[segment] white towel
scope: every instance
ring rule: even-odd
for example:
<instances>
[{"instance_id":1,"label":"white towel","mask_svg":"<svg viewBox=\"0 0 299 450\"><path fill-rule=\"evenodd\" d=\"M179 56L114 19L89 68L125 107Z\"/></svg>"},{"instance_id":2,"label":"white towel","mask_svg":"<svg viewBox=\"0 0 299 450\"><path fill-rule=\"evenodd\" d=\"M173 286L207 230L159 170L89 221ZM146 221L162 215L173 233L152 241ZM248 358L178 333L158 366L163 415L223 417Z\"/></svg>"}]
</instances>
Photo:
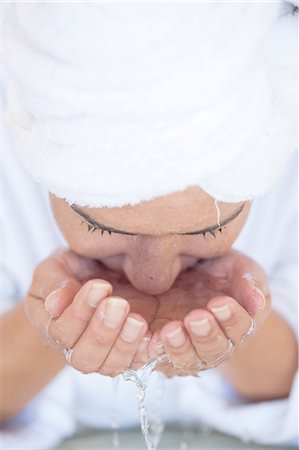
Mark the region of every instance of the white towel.
<instances>
[{"instance_id":1,"label":"white towel","mask_svg":"<svg viewBox=\"0 0 299 450\"><path fill-rule=\"evenodd\" d=\"M297 9L289 2L281 0L276 2L249 2L151 3L141 1L137 3L11 2L5 21L3 43L4 79L7 86L5 121L14 128L15 144L21 163L37 182L44 184L50 191L72 203L93 207L133 204L197 184L217 200L233 202L252 199L267 192L278 179L297 143Z\"/></svg>"}]
</instances>

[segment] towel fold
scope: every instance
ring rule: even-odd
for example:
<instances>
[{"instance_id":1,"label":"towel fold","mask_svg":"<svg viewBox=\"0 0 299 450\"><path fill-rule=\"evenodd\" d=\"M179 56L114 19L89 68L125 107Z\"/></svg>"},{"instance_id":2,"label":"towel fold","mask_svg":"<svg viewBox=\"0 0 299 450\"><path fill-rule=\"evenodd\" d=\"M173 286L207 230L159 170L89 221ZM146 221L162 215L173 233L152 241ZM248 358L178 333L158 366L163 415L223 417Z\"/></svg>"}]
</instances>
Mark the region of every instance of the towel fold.
<instances>
[{"instance_id":1,"label":"towel fold","mask_svg":"<svg viewBox=\"0 0 299 450\"><path fill-rule=\"evenodd\" d=\"M297 142L297 26L295 2L228 3L222 2L158 4L141 1L137 3L27 3L11 2L4 25L3 56L6 93L5 122L14 129L15 148L22 164L35 180L69 202L91 207L118 206L137 203L196 185L218 200L232 202L250 200L267 192L279 178Z\"/></svg>"}]
</instances>

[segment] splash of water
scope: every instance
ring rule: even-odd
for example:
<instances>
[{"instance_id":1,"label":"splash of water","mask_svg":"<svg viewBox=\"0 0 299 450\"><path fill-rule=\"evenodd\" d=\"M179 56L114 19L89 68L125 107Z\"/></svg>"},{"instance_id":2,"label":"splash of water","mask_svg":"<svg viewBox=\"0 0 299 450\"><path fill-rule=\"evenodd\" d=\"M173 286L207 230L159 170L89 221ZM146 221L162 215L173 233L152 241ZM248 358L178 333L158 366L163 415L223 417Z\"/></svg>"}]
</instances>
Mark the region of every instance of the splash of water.
<instances>
[{"instance_id":1,"label":"splash of water","mask_svg":"<svg viewBox=\"0 0 299 450\"><path fill-rule=\"evenodd\" d=\"M124 380L128 381L132 381L136 384L137 390L137 396L139 404L138 410L141 428L147 448L149 450L156 450L160 440L163 430L164 426L156 428L151 436L150 429L148 419L148 414L145 403L145 392L148 385L149 379L152 373L160 362L165 361L163 362L169 361L168 357L164 353L146 364L138 370L128 370L122 373Z\"/></svg>"}]
</instances>

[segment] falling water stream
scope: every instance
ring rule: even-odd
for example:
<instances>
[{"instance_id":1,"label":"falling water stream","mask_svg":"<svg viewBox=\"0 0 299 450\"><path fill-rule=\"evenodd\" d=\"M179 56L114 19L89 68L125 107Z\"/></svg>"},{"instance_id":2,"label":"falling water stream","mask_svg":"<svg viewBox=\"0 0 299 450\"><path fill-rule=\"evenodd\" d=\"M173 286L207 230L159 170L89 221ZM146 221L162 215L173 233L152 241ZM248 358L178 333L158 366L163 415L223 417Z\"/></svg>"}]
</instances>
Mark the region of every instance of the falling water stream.
<instances>
[{"instance_id":1,"label":"falling water stream","mask_svg":"<svg viewBox=\"0 0 299 450\"><path fill-rule=\"evenodd\" d=\"M200 260L195 264L181 273L170 290L159 297L159 301L164 314L171 320L178 320L193 309L205 307L207 300L213 296L227 293L228 283L225 277L214 278L209 272L209 267L212 263L207 260ZM158 383L156 391L156 406L150 422L145 402L145 394L151 374L161 362L171 362L164 353L137 370L126 369L122 374L124 380L134 382L137 388L138 408L139 419L147 450L157 450L164 429L164 425L161 414L163 393L165 381L162 374L158 378ZM130 296L133 307L142 314L142 308L149 309L150 298L135 290L128 281L118 274L113 275L102 266L102 276L119 289L115 293L125 298ZM119 448L120 446L117 430L118 425L117 406L112 410L111 424L113 435L113 448ZM193 376L200 376L202 370L214 367L223 360L221 356L221 361L217 360L208 366L200 365L197 373ZM215 204L217 223L220 228L221 212L216 198ZM186 450L189 445L182 439L179 444L181 450ZM115 380L114 393L116 398L118 395L118 381ZM222 356L228 357L233 347L229 346L227 353ZM169 304L174 306L167 309ZM115 398L115 403L119 399Z\"/></svg>"},{"instance_id":2,"label":"falling water stream","mask_svg":"<svg viewBox=\"0 0 299 450\"><path fill-rule=\"evenodd\" d=\"M151 374L160 362L165 361L163 362L169 361L166 355L164 353L148 363L138 370L128 370L122 373L123 377L126 381L132 381L136 384L137 390L137 396L139 404L138 410L141 428L147 448L149 450L156 450L159 444L164 427L164 425L159 412L157 421L157 417L155 424L150 433L150 428L148 418L148 414L145 403L145 393ZM158 392L158 402L161 408L162 391L162 387Z\"/></svg>"}]
</instances>

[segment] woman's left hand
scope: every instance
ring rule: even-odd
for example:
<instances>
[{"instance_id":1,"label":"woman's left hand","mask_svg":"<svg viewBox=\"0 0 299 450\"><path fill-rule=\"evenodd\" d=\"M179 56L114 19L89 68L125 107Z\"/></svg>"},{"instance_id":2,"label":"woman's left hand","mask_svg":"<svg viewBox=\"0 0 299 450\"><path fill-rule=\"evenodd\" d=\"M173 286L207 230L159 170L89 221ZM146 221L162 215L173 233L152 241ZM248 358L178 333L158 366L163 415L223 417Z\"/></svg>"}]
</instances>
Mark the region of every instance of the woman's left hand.
<instances>
[{"instance_id":1,"label":"woman's left hand","mask_svg":"<svg viewBox=\"0 0 299 450\"><path fill-rule=\"evenodd\" d=\"M270 312L271 303L266 274L260 265L245 255L235 250L231 250L221 257L200 262L179 276L170 291L158 297L159 301L159 307L154 321L150 327L154 333L144 360L153 358L162 353L166 353L171 364L167 363L160 363L158 370L164 371L167 376L180 375L196 375L202 370L217 366L232 355L235 348L245 344L247 340L262 324ZM140 354L136 360L136 364L140 363Z\"/></svg>"},{"instance_id":2,"label":"woman's left hand","mask_svg":"<svg viewBox=\"0 0 299 450\"><path fill-rule=\"evenodd\" d=\"M137 290L121 275L111 271L98 262L93 277L104 279L111 283L114 294L127 300L130 305L130 312L141 316L148 323L148 330L133 359L130 369L136 369L162 353L166 353L170 363L161 363L157 369L165 372L167 376L180 375L196 375L199 371L221 363L224 355L229 357L234 347L243 345L242 341L252 327L253 318L257 329L261 325L270 311L270 298L265 271L256 262L238 251L231 250L223 256L199 262L180 273L169 291L157 296L147 295ZM68 305L61 303L55 317L59 317ZM117 360L117 354L113 354L109 359Z\"/></svg>"}]
</instances>

